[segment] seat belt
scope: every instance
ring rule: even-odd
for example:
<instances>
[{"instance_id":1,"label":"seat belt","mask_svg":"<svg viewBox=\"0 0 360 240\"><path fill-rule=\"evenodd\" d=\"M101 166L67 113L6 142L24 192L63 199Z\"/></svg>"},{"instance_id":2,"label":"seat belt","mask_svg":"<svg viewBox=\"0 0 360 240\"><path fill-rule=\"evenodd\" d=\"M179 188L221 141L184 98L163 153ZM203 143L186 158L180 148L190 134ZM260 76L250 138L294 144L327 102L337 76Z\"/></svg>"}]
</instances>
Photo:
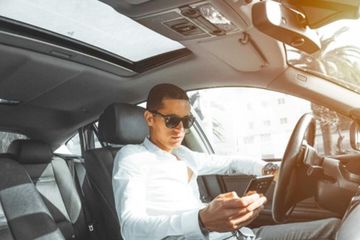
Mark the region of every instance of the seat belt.
<instances>
[{"instance_id":1,"label":"seat belt","mask_svg":"<svg viewBox=\"0 0 360 240\"><path fill-rule=\"evenodd\" d=\"M69 163L69 168L71 169L76 187L78 190L80 199L83 209L86 224L88 229L89 235L91 240L98 240L99 238L97 237L94 219L93 218L88 205L88 201L91 201L90 197L86 202L85 195L82 185L81 186L82 179L86 180L86 174L85 169L81 164L81 162L76 163L75 160L70 160ZM87 183L90 184L88 181ZM91 187L90 185L88 186Z\"/></svg>"}]
</instances>

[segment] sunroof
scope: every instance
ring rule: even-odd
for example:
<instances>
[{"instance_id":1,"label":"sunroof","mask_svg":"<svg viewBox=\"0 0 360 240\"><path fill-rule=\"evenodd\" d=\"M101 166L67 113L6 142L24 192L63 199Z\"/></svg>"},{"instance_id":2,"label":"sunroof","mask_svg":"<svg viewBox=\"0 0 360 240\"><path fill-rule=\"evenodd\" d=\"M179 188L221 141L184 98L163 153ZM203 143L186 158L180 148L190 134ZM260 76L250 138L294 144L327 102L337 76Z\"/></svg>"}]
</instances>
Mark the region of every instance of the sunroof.
<instances>
[{"instance_id":1,"label":"sunroof","mask_svg":"<svg viewBox=\"0 0 360 240\"><path fill-rule=\"evenodd\" d=\"M0 15L4 17L28 24L77 40L122 57L132 62L136 62L165 53L168 53L185 47L181 44L161 35L141 25L129 18L119 13L109 6L97 0L27 0L0 0Z\"/></svg>"}]
</instances>

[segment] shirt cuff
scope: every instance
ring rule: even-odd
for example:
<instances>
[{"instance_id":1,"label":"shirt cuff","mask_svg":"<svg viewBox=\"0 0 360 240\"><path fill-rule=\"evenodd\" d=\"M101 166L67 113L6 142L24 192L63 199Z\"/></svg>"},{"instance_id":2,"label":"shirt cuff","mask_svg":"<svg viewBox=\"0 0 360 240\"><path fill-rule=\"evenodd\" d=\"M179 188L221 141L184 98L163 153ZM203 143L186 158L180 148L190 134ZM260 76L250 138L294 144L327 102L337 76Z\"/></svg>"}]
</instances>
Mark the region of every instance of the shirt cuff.
<instances>
[{"instance_id":1,"label":"shirt cuff","mask_svg":"<svg viewBox=\"0 0 360 240\"><path fill-rule=\"evenodd\" d=\"M187 239L207 240L208 236L203 235L199 225L198 219L198 215L199 209L196 209L191 211L183 213L181 217L182 231Z\"/></svg>"}]
</instances>

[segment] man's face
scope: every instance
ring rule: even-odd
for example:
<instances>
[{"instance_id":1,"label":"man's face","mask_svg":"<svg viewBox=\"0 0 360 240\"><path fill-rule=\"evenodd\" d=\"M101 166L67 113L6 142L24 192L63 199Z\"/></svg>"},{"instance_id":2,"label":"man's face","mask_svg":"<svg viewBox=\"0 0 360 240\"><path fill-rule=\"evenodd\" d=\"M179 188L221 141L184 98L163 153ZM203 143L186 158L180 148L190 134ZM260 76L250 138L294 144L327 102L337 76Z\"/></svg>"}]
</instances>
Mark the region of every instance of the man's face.
<instances>
[{"instance_id":1,"label":"man's face","mask_svg":"<svg viewBox=\"0 0 360 240\"><path fill-rule=\"evenodd\" d=\"M145 118L150 128L150 140L159 147L164 150L169 152L173 150L173 148L178 147L181 143L185 135L185 131L182 121L174 128L168 128L165 124L165 119L158 114L154 114L146 110L145 114ZM185 117L190 115L190 106L188 100L172 99L164 99L162 102L162 108L157 110L160 114L165 115L174 115L181 118Z\"/></svg>"}]
</instances>

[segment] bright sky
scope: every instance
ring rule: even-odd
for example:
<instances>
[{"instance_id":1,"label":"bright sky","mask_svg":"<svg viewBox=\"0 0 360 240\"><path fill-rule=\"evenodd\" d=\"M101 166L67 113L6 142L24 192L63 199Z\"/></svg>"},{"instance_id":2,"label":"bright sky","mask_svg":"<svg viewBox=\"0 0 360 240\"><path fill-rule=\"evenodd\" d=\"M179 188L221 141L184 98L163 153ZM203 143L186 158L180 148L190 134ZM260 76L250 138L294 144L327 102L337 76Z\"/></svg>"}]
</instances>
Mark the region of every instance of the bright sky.
<instances>
[{"instance_id":1,"label":"bright sky","mask_svg":"<svg viewBox=\"0 0 360 240\"><path fill-rule=\"evenodd\" d=\"M329 37L339 29L344 26L345 26L349 27L349 31L348 31L344 33L338 38L336 40L339 44L341 46L349 45L356 46L360 48L360 36L359 32L360 28L360 19L356 19L358 20L342 20L334 22L330 24L319 29L320 34Z\"/></svg>"}]
</instances>

